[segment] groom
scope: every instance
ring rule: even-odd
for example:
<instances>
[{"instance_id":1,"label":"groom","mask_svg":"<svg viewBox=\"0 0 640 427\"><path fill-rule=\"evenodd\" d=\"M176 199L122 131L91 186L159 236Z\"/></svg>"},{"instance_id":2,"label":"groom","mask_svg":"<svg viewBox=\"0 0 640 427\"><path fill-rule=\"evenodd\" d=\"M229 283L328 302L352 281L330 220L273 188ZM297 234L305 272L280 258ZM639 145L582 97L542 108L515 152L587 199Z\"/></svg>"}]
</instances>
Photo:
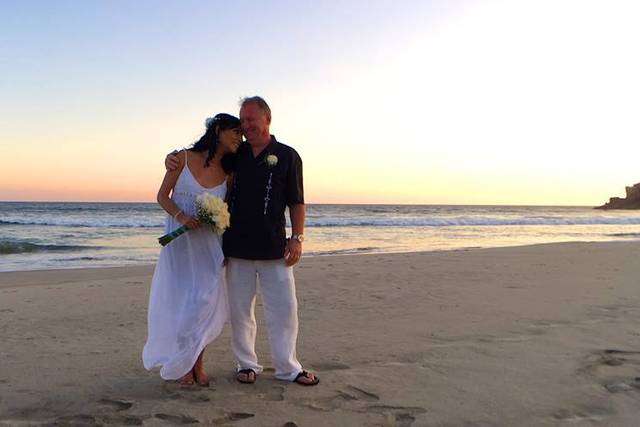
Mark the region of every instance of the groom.
<instances>
[{"instance_id":1,"label":"groom","mask_svg":"<svg viewBox=\"0 0 640 427\"><path fill-rule=\"evenodd\" d=\"M270 133L271 110L263 98L255 96L242 99L240 113L241 125L247 144L242 144L237 153L235 174L229 200L231 223L223 238L223 249L227 262L227 278L233 350L238 363L237 380L243 383L253 383L263 368L259 363L255 350L256 322L254 310L258 277L262 295L272 357L276 378L306 385L315 385L320 381L315 375L303 369L296 356L296 345L298 329L297 306L293 267L301 257L305 214L301 158L294 149L277 141ZM287 239L285 228L285 207L289 208L293 236Z\"/></svg>"}]
</instances>

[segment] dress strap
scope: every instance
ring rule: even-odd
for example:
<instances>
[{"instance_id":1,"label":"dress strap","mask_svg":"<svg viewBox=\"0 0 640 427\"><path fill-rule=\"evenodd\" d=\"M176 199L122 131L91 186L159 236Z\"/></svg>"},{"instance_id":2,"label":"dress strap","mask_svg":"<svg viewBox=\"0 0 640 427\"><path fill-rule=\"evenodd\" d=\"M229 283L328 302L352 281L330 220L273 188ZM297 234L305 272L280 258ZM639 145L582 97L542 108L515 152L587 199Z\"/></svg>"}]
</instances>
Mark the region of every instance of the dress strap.
<instances>
[{"instance_id":1,"label":"dress strap","mask_svg":"<svg viewBox=\"0 0 640 427\"><path fill-rule=\"evenodd\" d=\"M187 158L188 150L186 148L183 148L183 150L185 154L185 166L189 167L188 166Z\"/></svg>"}]
</instances>

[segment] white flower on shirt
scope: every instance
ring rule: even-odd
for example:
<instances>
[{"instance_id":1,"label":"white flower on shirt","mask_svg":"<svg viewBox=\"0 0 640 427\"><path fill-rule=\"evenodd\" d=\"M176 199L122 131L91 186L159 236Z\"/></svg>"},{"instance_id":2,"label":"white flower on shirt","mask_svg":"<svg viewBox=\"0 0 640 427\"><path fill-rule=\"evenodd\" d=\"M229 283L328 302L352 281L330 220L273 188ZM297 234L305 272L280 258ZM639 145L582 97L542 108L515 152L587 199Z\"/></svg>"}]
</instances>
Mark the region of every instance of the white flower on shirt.
<instances>
[{"instance_id":1,"label":"white flower on shirt","mask_svg":"<svg viewBox=\"0 0 640 427\"><path fill-rule=\"evenodd\" d=\"M266 162L269 167L273 167L277 165L278 161L278 157L277 156L273 154L269 154L266 158Z\"/></svg>"}]
</instances>

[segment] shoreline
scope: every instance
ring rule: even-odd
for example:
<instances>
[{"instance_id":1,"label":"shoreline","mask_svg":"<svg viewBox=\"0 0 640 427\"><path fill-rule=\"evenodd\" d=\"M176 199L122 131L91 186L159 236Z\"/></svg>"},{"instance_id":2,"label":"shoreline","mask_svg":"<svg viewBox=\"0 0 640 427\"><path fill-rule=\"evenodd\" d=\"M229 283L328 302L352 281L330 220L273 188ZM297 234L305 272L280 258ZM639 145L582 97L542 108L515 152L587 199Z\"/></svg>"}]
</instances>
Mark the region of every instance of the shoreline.
<instances>
[{"instance_id":1,"label":"shoreline","mask_svg":"<svg viewBox=\"0 0 640 427\"><path fill-rule=\"evenodd\" d=\"M570 241L537 243L497 246L474 246L454 248L408 251L381 251L359 252L325 253L303 254L302 259L308 259L338 257L386 255L418 254L477 251L516 248L522 248L552 245L573 245L596 244L629 244L640 243L640 240L624 240ZM0 271L0 288L6 285L4 275L23 273L38 273L42 274L60 272L83 272L81 271L93 272L135 269L151 269L152 274L156 263L141 263L137 264L89 267L85 266L79 267L46 268L40 269L20 270ZM87 274L80 274L79 277L85 277Z\"/></svg>"}]
</instances>

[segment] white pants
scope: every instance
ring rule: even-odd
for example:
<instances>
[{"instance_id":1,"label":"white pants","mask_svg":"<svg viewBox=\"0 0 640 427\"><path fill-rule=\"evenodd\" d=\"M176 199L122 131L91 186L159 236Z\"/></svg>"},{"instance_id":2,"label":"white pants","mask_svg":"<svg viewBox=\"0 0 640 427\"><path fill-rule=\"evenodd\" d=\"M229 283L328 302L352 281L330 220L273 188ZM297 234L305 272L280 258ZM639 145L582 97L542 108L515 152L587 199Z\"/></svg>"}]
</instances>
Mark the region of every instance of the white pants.
<instances>
[{"instance_id":1,"label":"white pants","mask_svg":"<svg viewBox=\"0 0 640 427\"><path fill-rule=\"evenodd\" d=\"M229 258L226 271L227 276L228 294L232 332L232 348L238 363L238 369L252 369L259 374L264 368L259 364L255 349L256 330L255 305L258 277L260 285L273 363L275 370L274 376L279 379L293 381L302 370L301 366L296 357L296 345L298 329L297 306L293 268L286 266L284 259L272 260L250 260L235 258Z\"/></svg>"}]
</instances>

